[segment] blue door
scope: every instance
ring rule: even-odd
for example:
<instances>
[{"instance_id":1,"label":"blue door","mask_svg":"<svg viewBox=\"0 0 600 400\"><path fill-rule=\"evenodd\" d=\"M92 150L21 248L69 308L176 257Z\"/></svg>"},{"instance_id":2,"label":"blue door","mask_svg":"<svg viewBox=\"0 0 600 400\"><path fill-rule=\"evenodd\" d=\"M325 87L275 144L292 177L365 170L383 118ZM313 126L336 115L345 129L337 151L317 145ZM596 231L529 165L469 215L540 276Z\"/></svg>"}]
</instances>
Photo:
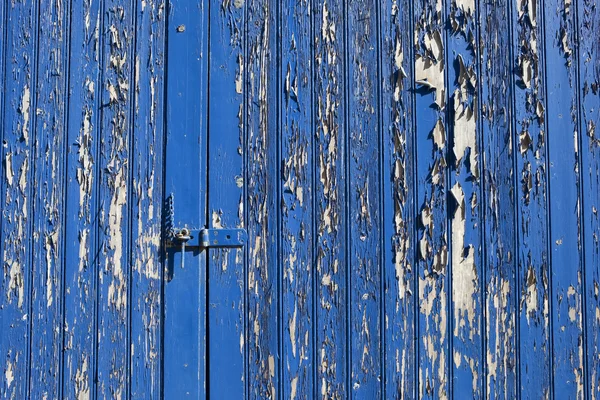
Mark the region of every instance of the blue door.
<instances>
[{"instance_id":1,"label":"blue door","mask_svg":"<svg viewBox=\"0 0 600 400\"><path fill-rule=\"evenodd\" d=\"M167 249L167 273L164 288L163 389L166 397L259 398L436 398L527 397L582 398L598 391L596 348L597 332L592 284L598 274L597 218L598 148L594 132L598 117L597 72L592 65L597 56L597 13L589 2L388 1L380 3L359 2L234 0L221 2L173 2L168 11L166 69L166 194L172 202L175 228L244 231L248 240L237 248Z\"/></svg>"},{"instance_id":2,"label":"blue door","mask_svg":"<svg viewBox=\"0 0 600 400\"><path fill-rule=\"evenodd\" d=\"M0 258L0 399L388 399L505 398L592 399L600 397L600 139L600 10L594 0L282 0L9 0L0 2L0 211Z\"/></svg>"},{"instance_id":3,"label":"blue door","mask_svg":"<svg viewBox=\"0 0 600 400\"><path fill-rule=\"evenodd\" d=\"M256 393L275 394L274 377L276 366L278 335L277 307L278 265L272 244L278 229L266 215L259 225L247 223L252 213L266 212L265 207L275 207L274 199L268 192L276 193L276 174L266 179L267 167L274 173L276 162L266 150L268 137L257 138L265 129L250 131L245 114L250 111L243 99L248 89L244 57L245 6L241 3L210 4L206 1L171 5L168 23L166 115L166 206L173 215L168 223L177 232L186 227L194 234L204 227L217 234L233 229L249 231L252 238L248 244L224 249L210 242L210 247L196 248L190 239L187 243L187 250L183 255L178 242L166 251L166 279L164 285L164 378L163 389L165 398L244 398L248 393L249 377L259 373L264 377ZM251 139L259 147L252 151L246 145ZM258 363L256 371L248 370L253 363ZM263 52L271 52L268 44ZM262 160L251 161L259 155ZM258 354L257 347L264 347Z\"/></svg>"}]
</instances>

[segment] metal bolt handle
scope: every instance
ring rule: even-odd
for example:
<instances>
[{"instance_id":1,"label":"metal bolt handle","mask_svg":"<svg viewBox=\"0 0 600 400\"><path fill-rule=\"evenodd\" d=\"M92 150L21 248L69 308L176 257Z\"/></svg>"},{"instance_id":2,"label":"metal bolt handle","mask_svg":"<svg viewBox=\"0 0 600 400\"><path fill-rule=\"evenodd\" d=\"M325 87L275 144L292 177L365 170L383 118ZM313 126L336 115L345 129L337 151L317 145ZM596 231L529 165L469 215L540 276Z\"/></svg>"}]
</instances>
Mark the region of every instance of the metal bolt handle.
<instances>
[{"instance_id":1,"label":"metal bolt handle","mask_svg":"<svg viewBox=\"0 0 600 400\"><path fill-rule=\"evenodd\" d=\"M180 242L181 248L181 266L182 270L184 268L185 256L185 249L187 241L191 240L190 231L186 228L182 228L180 231L175 233L174 238L176 240Z\"/></svg>"}]
</instances>

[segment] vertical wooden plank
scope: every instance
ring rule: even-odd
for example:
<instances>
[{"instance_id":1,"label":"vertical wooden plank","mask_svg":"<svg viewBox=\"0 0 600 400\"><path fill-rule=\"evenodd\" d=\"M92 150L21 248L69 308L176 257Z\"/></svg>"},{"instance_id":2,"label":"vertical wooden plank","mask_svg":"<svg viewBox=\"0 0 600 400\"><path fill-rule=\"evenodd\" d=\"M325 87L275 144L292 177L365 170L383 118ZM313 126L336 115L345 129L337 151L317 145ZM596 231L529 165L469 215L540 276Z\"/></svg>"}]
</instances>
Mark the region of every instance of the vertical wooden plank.
<instances>
[{"instance_id":1,"label":"vertical wooden plank","mask_svg":"<svg viewBox=\"0 0 600 400\"><path fill-rule=\"evenodd\" d=\"M0 46L0 136L4 141L4 107L5 95L6 75L5 68L6 64L5 55L5 45ZM3 43L7 43L7 26L8 20L6 15L8 6L7 6L6 2L0 2L0 39ZM3 189L3 185L6 178L6 171L4 159L4 153L2 150L2 165L0 169L0 188ZM1 220L0 222L0 241L1 239Z\"/></svg>"},{"instance_id":2,"label":"vertical wooden plank","mask_svg":"<svg viewBox=\"0 0 600 400\"><path fill-rule=\"evenodd\" d=\"M581 181L583 195L580 206L582 215L583 239L584 291L584 303L586 338L584 353L586 360L588 382L585 389L589 392L588 396L593 399L600 398L600 328L600 221L599 217L600 201L600 96L600 42L597 35L600 30L600 10L595 0L584 0L575 3L578 24L577 49L579 74L578 95L580 99L579 108L579 133L582 144L579 148Z\"/></svg>"},{"instance_id":3,"label":"vertical wooden plank","mask_svg":"<svg viewBox=\"0 0 600 400\"><path fill-rule=\"evenodd\" d=\"M347 355L349 333L347 321L347 282L349 261L346 256L347 219L346 202L345 154L347 150L345 112L345 81L344 12L344 5L334 1L316 0L314 4L314 58L315 62L314 89L315 93L314 104L316 116L316 142L314 148L315 163L318 167L315 183L315 231L316 284L315 299L318 303L316 315L316 356L317 372L315 397L344 398L350 395L347 379L348 353Z\"/></svg>"},{"instance_id":4,"label":"vertical wooden plank","mask_svg":"<svg viewBox=\"0 0 600 400\"><path fill-rule=\"evenodd\" d=\"M348 3L346 10L347 72L346 82L348 93L348 117L349 142L347 150L349 178L348 183L349 240L350 256L349 263L350 300L351 346L345 350L351 352L352 365L351 370L352 397L369 399L383 396L381 384L381 320L382 316L381 285L381 204L379 74L378 12L379 6L368 1L353 1Z\"/></svg>"},{"instance_id":5,"label":"vertical wooden plank","mask_svg":"<svg viewBox=\"0 0 600 400\"><path fill-rule=\"evenodd\" d=\"M134 8L130 1L115 0L104 3L102 33L105 37L101 50L103 59L103 78L101 82L102 122L98 161L100 169L97 183L99 192L99 229L98 238L99 244L97 262L98 269L97 326L99 356L97 360L97 395L101 397L115 397L128 396L129 342L129 329L128 308L130 304L130 229L131 169L132 161L130 156L132 124L131 120L133 91L134 35L135 30L133 26Z\"/></svg>"},{"instance_id":6,"label":"vertical wooden plank","mask_svg":"<svg viewBox=\"0 0 600 400\"><path fill-rule=\"evenodd\" d=\"M515 261L516 249L515 232L516 222L515 205L517 192L513 186L515 150L511 138L512 95L514 90L511 84L509 5L505 0L490 2L483 0L477 3L480 26L478 42L480 71L479 77L481 112L479 117L482 131L482 149L481 176L483 188L482 204L483 234L485 241L484 267L482 279L485 286L485 317L484 345L486 366L483 384L487 397L493 399L517 398L516 350L518 345L515 333L517 299L521 296L516 292L515 275Z\"/></svg>"},{"instance_id":7,"label":"vertical wooden plank","mask_svg":"<svg viewBox=\"0 0 600 400\"><path fill-rule=\"evenodd\" d=\"M207 129L206 118L207 112L208 24L209 18L207 4L201 0L183 3L173 2L168 4L166 86L166 129L165 196L174 195L174 208L173 227L201 228L206 223ZM188 251L183 255L180 250L172 248L166 252L166 257L163 284L163 344L162 397L167 398L182 398L190 396L201 399L206 398L206 275L206 252Z\"/></svg>"},{"instance_id":8,"label":"vertical wooden plank","mask_svg":"<svg viewBox=\"0 0 600 400\"><path fill-rule=\"evenodd\" d=\"M5 45L0 46L0 134L3 139L4 125L4 109L6 77L5 68L6 64L5 55ZM6 2L0 2L0 39L2 43L6 43L7 27L8 20L6 15L7 13L7 6ZM6 171L4 165L4 161L2 161L2 168L0 168L0 188L5 178Z\"/></svg>"},{"instance_id":9,"label":"vertical wooden plank","mask_svg":"<svg viewBox=\"0 0 600 400\"><path fill-rule=\"evenodd\" d=\"M3 138L2 152L3 172L0 200L2 209L1 250L3 264L2 287L0 301L2 316L0 323L3 339L0 343L0 352L4 376L0 397L11 399L27 398L30 378L31 345L30 340L31 329L32 261L32 225L33 154L35 146L34 128L35 104L36 51L38 27L38 6L32 2L15 1L6 3L6 30L3 40L5 63L4 69Z\"/></svg>"},{"instance_id":10,"label":"vertical wooden plank","mask_svg":"<svg viewBox=\"0 0 600 400\"><path fill-rule=\"evenodd\" d=\"M447 76L449 96L448 113L448 140L449 188L452 200L448 206L448 212L451 220L450 233L451 247L450 274L452 293L452 390L466 397L483 398L483 365L485 361L482 352L482 319L483 315L481 283L483 274L482 255L483 246L480 216L481 205L480 164L479 94L476 38L478 34L477 15L480 11L475 1L453 0L445 4L449 27L447 47L448 61Z\"/></svg>"},{"instance_id":11,"label":"vertical wooden plank","mask_svg":"<svg viewBox=\"0 0 600 400\"><path fill-rule=\"evenodd\" d=\"M282 156L281 231L280 263L283 268L283 283L282 287L283 305L283 389L282 398L310 399L316 384L314 373L316 368L314 327L316 323L313 311L318 301L314 297L314 240L313 213L314 207L313 179L316 168L313 151L313 58L312 49L314 33L312 29L312 2L308 0L282 2L280 81L283 85L283 96L280 102L281 112L281 152Z\"/></svg>"},{"instance_id":12,"label":"vertical wooden plank","mask_svg":"<svg viewBox=\"0 0 600 400\"><path fill-rule=\"evenodd\" d=\"M70 55L68 115L66 140L68 144L65 196L66 221L65 234L65 286L64 344L62 393L65 398L87 397L93 394L96 360L95 334L96 329L97 241L97 231L98 203L96 186L98 171L97 155L100 133L101 69L101 3L97 1L72 2L70 25Z\"/></svg>"},{"instance_id":13,"label":"vertical wooden plank","mask_svg":"<svg viewBox=\"0 0 600 400\"><path fill-rule=\"evenodd\" d=\"M581 217L579 150L581 143L579 128L579 109L576 43L575 7L569 0L544 0L544 36L546 62L547 120L549 175L549 229L551 249L551 295L553 352L552 357L554 388L554 397L560 398L582 399L584 395L584 355L582 287L584 282L581 250L582 242L580 233Z\"/></svg>"},{"instance_id":14,"label":"vertical wooden plank","mask_svg":"<svg viewBox=\"0 0 600 400\"><path fill-rule=\"evenodd\" d=\"M412 2L408 0L391 0L383 3L380 20L381 28L381 83L383 140L382 144L383 170L381 178L383 189L382 233L383 237L384 297L385 304L383 346L385 387L383 393L389 398L408 399L417 397L416 351L414 338L416 334L415 319L415 258L416 254L415 225L415 174L414 163L416 158L413 133L414 129L413 116L415 111L413 98L414 82L411 6Z\"/></svg>"},{"instance_id":15,"label":"vertical wooden plank","mask_svg":"<svg viewBox=\"0 0 600 400\"><path fill-rule=\"evenodd\" d=\"M546 106L544 71L544 44L542 15L544 8L540 1L520 0L510 4L511 32L511 62L514 73L511 82L514 92L513 122L514 128L511 142L516 156L514 183L517 217L517 286L513 289L518 294L519 314L517 321L517 336L519 343L518 364L520 391L524 398L545 398L551 395L550 388L551 343L550 338L550 286L548 244L547 197L547 158L545 114Z\"/></svg>"},{"instance_id":16,"label":"vertical wooden plank","mask_svg":"<svg viewBox=\"0 0 600 400\"><path fill-rule=\"evenodd\" d=\"M244 227L244 173L243 156L247 149L243 143L243 94L246 90L244 82L244 15L245 7L243 2L224 2L219 5L215 2L209 6L210 23L208 102L208 156L208 224L212 229ZM212 398L244 398L247 379L245 375L245 288L244 249L210 249L208 261L208 309L207 313L208 349L208 390Z\"/></svg>"},{"instance_id":17,"label":"vertical wooden plank","mask_svg":"<svg viewBox=\"0 0 600 400\"><path fill-rule=\"evenodd\" d=\"M278 86L279 76L277 72L278 61L275 43L279 35L274 20L277 16L275 0L253 0L246 3L247 11L246 52L247 84L245 117L247 133L246 141L246 174L245 181L247 193L247 228L249 240L248 247L248 330L249 361L248 377L250 398L275 398L279 389L280 374L279 333L279 270L278 247L279 235L277 231L279 206L278 192L279 160L279 135L277 131L277 107L279 96Z\"/></svg>"},{"instance_id":18,"label":"vertical wooden plank","mask_svg":"<svg viewBox=\"0 0 600 400\"><path fill-rule=\"evenodd\" d=\"M37 80L31 95L35 97L34 137L35 145L33 155L35 161L33 195L32 307L31 320L31 380L29 397L42 398L59 395L61 388L62 331L63 283L63 261L65 215L64 211L65 163L65 107L69 59L67 48L69 4L59 0L40 3Z\"/></svg>"},{"instance_id":19,"label":"vertical wooden plank","mask_svg":"<svg viewBox=\"0 0 600 400\"><path fill-rule=\"evenodd\" d=\"M448 252L446 192L447 188L446 133L448 128L445 113L447 92L445 75L447 66L445 52L443 6L442 1L422 0L415 3L413 13L414 23L415 81L418 85L415 104L417 169L417 203L419 218L417 233L419 252L418 270L419 326L417 335L419 346L418 350L419 380L418 397L423 398L444 398L450 396L449 350L448 327Z\"/></svg>"},{"instance_id":20,"label":"vertical wooden plank","mask_svg":"<svg viewBox=\"0 0 600 400\"><path fill-rule=\"evenodd\" d=\"M162 262L161 254L163 161L164 123L164 89L165 3L154 0L141 0L136 4L135 30L134 80L132 84L134 130L132 134L131 152L132 166L132 190L130 204L132 218L131 227L131 302L129 306L131 337L130 371L131 397L138 399L159 397L161 384L160 368L161 346L161 331L160 327Z\"/></svg>"},{"instance_id":21,"label":"vertical wooden plank","mask_svg":"<svg viewBox=\"0 0 600 400\"><path fill-rule=\"evenodd\" d=\"M4 133L5 129L4 124L4 113L5 91L6 78L5 69L6 64L5 55L5 47L4 43L7 43L7 26L8 20L6 16L8 6L6 2L0 2L0 39L3 44L0 48L0 136L4 142ZM6 155L4 149L1 150L2 164L0 171L0 200L5 188L5 183L7 178L6 159ZM0 393L5 395L8 382L6 375L2 382ZM3 260L2 283L2 287L5 288L4 264ZM0 243L3 239L2 222L0 219ZM0 304L4 304L5 300L0 300ZM8 371L8 368L3 367L3 371ZM0 324L0 327L4 328L4 324ZM0 204L4 207L4 202ZM4 365L5 361L2 361L2 365Z\"/></svg>"}]
</instances>

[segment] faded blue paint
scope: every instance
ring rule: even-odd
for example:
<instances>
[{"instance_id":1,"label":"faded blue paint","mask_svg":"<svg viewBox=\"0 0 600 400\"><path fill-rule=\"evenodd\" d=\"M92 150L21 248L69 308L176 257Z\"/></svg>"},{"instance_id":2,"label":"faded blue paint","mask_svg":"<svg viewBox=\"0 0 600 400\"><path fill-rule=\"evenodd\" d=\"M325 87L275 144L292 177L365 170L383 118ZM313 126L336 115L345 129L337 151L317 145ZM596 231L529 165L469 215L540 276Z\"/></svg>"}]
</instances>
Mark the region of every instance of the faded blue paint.
<instances>
[{"instance_id":1,"label":"faded blue paint","mask_svg":"<svg viewBox=\"0 0 600 400\"><path fill-rule=\"evenodd\" d=\"M517 353L517 373L520 378L520 390L527 397L551 396L551 356L552 348L550 318L550 284L549 267L548 190L547 165L548 167L546 114L547 109L546 88L544 84L546 54L544 50L547 41L543 34L543 21L542 17L543 3L539 1L529 3L525 1L510 5L512 24L510 54L513 73L510 87L513 98L511 127L514 156L513 190L516 213L516 258L517 266L514 287L518 308L516 345L520 347Z\"/></svg>"},{"instance_id":2,"label":"faded blue paint","mask_svg":"<svg viewBox=\"0 0 600 400\"><path fill-rule=\"evenodd\" d=\"M101 59L99 54L101 22L101 7L97 1L82 7L73 7L69 35L70 59L69 86L70 96L67 109L68 116L67 121L67 176L65 214L65 260L63 265L64 283L64 313L63 317L64 343L69 343L64 349L62 376L62 393L65 398L75 398L81 395L93 395L95 388L93 381L97 356L96 335L97 288L96 283L98 278L96 257L98 232L96 226L98 203L95 187L97 174L96 159L98 152L98 138L100 134L101 92Z\"/></svg>"},{"instance_id":3,"label":"faded blue paint","mask_svg":"<svg viewBox=\"0 0 600 400\"><path fill-rule=\"evenodd\" d=\"M479 66L480 127L482 138L482 155L483 159L481 175L484 189L480 200L483 205L482 222L484 254L481 280L484 286L482 291L485 317L482 329L484 365L484 392L488 398L516 398L520 383L516 365L518 350L516 326L517 308L520 297L516 284L517 273L515 266L517 250L516 200L517 192L514 188L514 170L515 150L513 134L513 84L509 84L513 75L511 50L510 13L505 12L511 3L507 0L483 5L479 12L479 30L481 37L494 37L498 46L482 46L480 56L482 61Z\"/></svg>"},{"instance_id":4,"label":"faded blue paint","mask_svg":"<svg viewBox=\"0 0 600 400\"><path fill-rule=\"evenodd\" d=\"M600 11L591 0L480 0L292 1L258 0L206 1L106 0L27 2L0 2L0 127L2 142L0 250L3 262L0 307L1 398L402 398L596 398L600 393L599 328L600 246L600 142L597 129L600 122ZM170 221L177 227L245 228L249 238L243 249L166 249L164 230Z\"/></svg>"},{"instance_id":5,"label":"faded blue paint","mask_svg":"<svg viewBox=\"0 0 600 400\"><path fill-rule=\"evenodd\" d=\"M208 130L217 134L208 136L208 164L209 168L206 225L215 228L245 227L244 209L239 209L245 194L240 180L245 180L244 150L240 146L244 133L240 128L245 106L243 93L247 91L244 85L245 38L242 34L246 21L244 8L239 8L232 3L227 6L209 5L210 21L219 21L209 24L209 64L210 78L208 84ZM248 312L248 300L244 295L248 287L245 277L245 255L243 249L211 249L208 253L207 273L208 285L207 321L208 325L207 354L210 364L206 378L210 396L214 398L245 398L246 361L248 356L246 348L241 342L247 328L245 316ZM232 376L227 384L223 384L222 376ZM223 347L231 350L222 351Z\"/></svg>"},{"instance_id":6,"label":"faded blue paint","mask_svg":"<svg viewBox=\"0 0 600 400\"><path fill-rule=\"evenodd\" d=\"M207 53L208 23L207 2L199 0L187 2L179 7L168 6L166 10L166 32L167 46L165 63L166 67L166 97L163 105L166 109L165 149L156 149L165 152L164 179L161 195L163 199L170 195L174 195L174 227L200 228L206 223L207 119L203 117L208 110ZM205 398L207 367L207 284L206 252L196 254L190 250L184 255L179 251L166 250L162 289L163 303L161 321L163 352L156 355L162 363L161 392L164 398L184 398L191 393L200 398ZM185 268L181 268L182 256L186 258Z\"/></svg>"},{"instance_id":7,"label":"faded blue paint","mask_svg":"<svg viewBox=\"0 0 600 400\"><path fill-rule=\"evenodd\" d=\"M583 236L584 285L583 289L584 321L586 331L584 355L585 359L584 370L591 396L600 397L600 359L595 355L600 347L600 332L597 312L600 308L600 299L597 283L600 279L600 269L592 267L600 265L600 241L598 233L600 229L600 217L598 213L600 206L600 142L597 129L600 124L600 70L597 60L600 44L597 39L600 28L600 12L595 1L586 0L577 4L577 35L579 43L577 57L579 80L578 86L579 102L579 130L581 137L580 155L581 159L581 192L583 193L581 201Z\"/></svg>"}]
</instances>

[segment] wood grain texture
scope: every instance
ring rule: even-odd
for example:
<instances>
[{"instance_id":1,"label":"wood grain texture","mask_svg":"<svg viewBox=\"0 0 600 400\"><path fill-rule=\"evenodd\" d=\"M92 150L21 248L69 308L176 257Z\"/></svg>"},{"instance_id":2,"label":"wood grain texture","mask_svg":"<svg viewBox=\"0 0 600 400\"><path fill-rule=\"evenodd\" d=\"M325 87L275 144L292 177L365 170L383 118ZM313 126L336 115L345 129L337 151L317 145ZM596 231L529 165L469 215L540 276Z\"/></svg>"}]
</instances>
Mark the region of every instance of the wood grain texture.
<instances>
[{"instance_id":1,"label":"wood grain texture","mask_svg":"<svg viewBox=\"0 0 600 400\"><path fill-rule=\"evenodd\" d=\"M102 133L100 117L101 95L101 56L99 51L104 36L100 35L101 27L102 4L98 1L87 1L73 5L71 11L69 39L70 45L69 96L66 139L68 144L65 194L66 219L65 236L66 247L65 254L64 287L64 344L62 393L65 398L90 397L95 390L96 362L97 350L96 346L97 272L97 231L98 197L96 186L98 173L97 162L98 147Z\"/></svg>"},{"instance_id":2,"label":"wood grain texture","mask_svg":"<svg viewBox=\"0 0 600 400\"><path fill-rule=\"evenodd\" d=\"M581 215L580 180L580 158L581 138L579 128L579 94L578 87L575 6L569 2L544 0L544 30L546 74L547 106L546 112L548 160L548 189L550 248L552 270L551 275L552 345L553 389L555 398L583 399L585 382L584 367L584 333L582 291L583 281Z\"/></svg>"},{"instance_id":3,"label":"wood grain texture","mask_svg":"<svg viewBox=\"0 0 600 400\"><path fill-rule=\"evenodd\" d=\"M314 261L314 222L315 198L313 190L317 167L314 151L314 122L313 91L314 57L312 43L314 33L311 13L312 1L291 1L281 3L278 30L281 34L279 72L282 95L279 100L281 141L280 204L280 263L282 270L281 300L283 332L282 354L283 368L281 375L283 392L280 397L294 399L313 399L316 386L317 356L315 344L316 310L317 304L314 293L317 284Z\"/></svg>"},{"instance_id":4,"label":"wood grain texture","mask_svg":"<svg viewBox=\"0 0 600 400\"><path fill-rule=\"evenodd\" d=\"M600 10L595 2L586 0L575 3L577 27L577 66L579 75L577 88L579 99L578 113L580 144L579 150L580 164L581 219L583 254L583 313L584 328L586 332L583 357L585 357L584 365L587 383L584 388L586 395L592 398L600 398L600 360L597 356L600 346L600 304L599 300L600 276L600 220L598 214L600 207L600 141L597 128L600 124L600 70L599 66L600 46L598 35L600 28Z\"/></svg>"},{"instance_id":5,"label":"wood grain texture","mask_svg":"<svg viewBox=\"0 0 600 400\"><path fill-rule=\"evenodd\" d=\"M346 98L345 81L347 72L344 26L344 3L323 0L315 0L313 4L314 10L314 57L315 63L313 108L316 114L315 139L315 163L318 167L314 191L316 207L315 212L315 238L316 288L315 295L317 300L316 325L317 388L316 392L318 396L336 399L348 397L350 392L348 353L350 324L348 318L348 283L351 278L348 271L347 238L348 233L346 199L346 179L347 162L345 156L348 146L346 133Z\"/></svg>"},{"instance_id":6,"label":"wood grain texture","mask_svg":"<svg viewBox=\"0 0 600 400\"><path fill-rule=\"evenodd\" d=\"M244 52L245 41L244 34L246 7L232 3L224 3L219 6L210 3L209 61L208 102L208 205L208 221L204 221L210 228L232 228L245 226L244 167L245 146L244 141L244 95L247 91L244 74L246 56ZM247 289L245 278L247 257L244 249L210 249L208 256L207 272L208 286L208 307L207 320L208 362L210 366L207 379L210 394L216 398L244 398L246 385L247 335L244 316L248 311L244 294ZM221 383L227 379L227 386Z\"/></svg>"},{"instance_id":7,"label":"wood grain texture","mask_svg":"<svg viewBox=\"0 0 600 400\"><path fill-rule=\"evenodd\" d=\"M418 87L415 94L416 176L416 197L418 217L417 229L418 257L416 264L418 275L417 293L419 305L417 338L418 342L418 398L444 398L451 395L450 374L452 355L449 346L451 301L449 283L449 244L447 195L448 185L448 171L447 114L445 110L447 106L446 67L448 68L447 39L444 29L446 19L443 3L436 1L423 0L413 3L414 59L415 81Z\"/></svg>"},{"instance_id":8,"label":"wood grain texture","mask_svg":"<svg viewBox=\"0 0 600 400\"><path fill-rule=\"evenodd\" d=\"M378 24L380 8L360 1L350 1L346 9L346 61L348 66L346 79L347 95L348 146L347 153L347 177L349 245L348 271L351 277L349 281L349 313L347 317L350 324L350 346L347 350L350 355L352 395L358 398L377 398L382 396L382 371L381 326L383 315L381 291L382 278L381 173L380 169L381 131L379 92L380 73L379 68L380 59L379 32Z\"/></svg>"},{"instance_id":9,"label":"wood grain texture","mask_svg":"<svg viewBox=\"0 0 600 400\"><path fill-rule=\"evenodd\" d=\"M98 383L95 393L101 397L129 397L129 333L130 323L128 310L131 304L130 281L131 244L130 239L132 179L131 174L131 154L134 71L134 6L132 1L105 1L102 19L102 30L106 35L101 47L102 75L98 89L101 101L101 118L102 134L99 144L96 160L98 168L96 186L98 193L98 251L96 261L98 278L97 341L98 350L103 356L96 358Z\"/></svg>"},{"instance_id":10,"label":"wood grain texture","mask_svg":"<svg viewBox=\"0 0 600 400\"><path fill-rule=\"evenodd\" d=\"M279 184L277 177L280 170L280 136L271 133L278 131L278 108L281 84L278 72L278 56L276 45L279 35L276 23L278 2L272 0L252 0L246 2L246 51L247 85L245 114L246 140L245 146L246 156L245 181L247 197L247 212L245 220L249 239L247 247L248 255L248 334L247 341L249 348L248 365L249 398L276 398L281 391L280 385L281 363L280 345L282 324L279 302L281 261L278 256L279 242L278 234Z\"/></svg>"},{"instance_id":11,"label":"wood grain texture","mask_svg":"<svg viewBox=\"0 0 600 400\"><path fill-rule=\"evenodd\" d=\"M69 60L67 35L69 19L69 5L60 1L40 3L39 24L53 29L40 29L38 40L38 65L34 94L35 114L33 128L35 134L34 161L32 213L33 228L31 316L31 384L29 395L34 398L42 398L54 393L60 393L63 333L61 329L64 293L63 288L63 257L65 245L65 182L66 139L64 135L66 115L66 97Z\"/></svg>"},{"instance_id":12,"label":"wood grain texture","mask_svg":"<svg viewBox=\"0 0 600 400\"><path fill-rule=\"evenodd\" d=\"M2 338L0 342L0 353L3 359L4 381L1 394L3 398L18 399L27 397L31 378L32 325L33 263L32 251L34 240L32 233L33 221L33 191L34 157L37 140L34 127L37 96L36 81L38 64L37 60L38 6L29 2L6 2L4 7L5 29L3 33L4 75L2 122L3 147L2 152L3 170L1 199L2 218L0 251L2 255L3 265L1 308L2 316L1 320Z\"/></svg>"},{"instance_id":13,"label":"wood grain texture","mask_svg":"<svg viewBox=\"0 0 600 400\"><path fill-rule=\"evenodd\" d=\"M411 1L387 1L381 8L380 20L381 40L381 86L382 142L381 146L382 170L381 182L382 188L382 255L384 302L382 344L384 390L382 395L389 398L408 399L416 397L417 381L416 347L414 339L417 329L415 315L417 300L415 265L417 252L415 227L416 223L415 172L416 152L415 147L414 120L415 106L413 94L416 86L414 76L412 34Z\"/></svg>"},{"instance_id":14,"label":"wood grain texture","mask_svg":"<svg viewBox=\"0 0 600 400\"><path fill-rule=\"evenodd\" d=\"M162 279L161 232L163 188L162 183L164 179L163 171L164 159L163 147L164 129L164 112L165 66L165 26L166 12L164 4L159 1L138 0L135 5L135 29L134 78L131 88L133 107L133 130L131 146L132 172L132 184L130 201L131 215L131 250L130 305L128 309L130 316L130 335L131 351L129 365L130 397L136 399L157 398L161 392L160 355L162 351L161 342L161 295Z\"/></svg>"},{"instance_id":15,"label":"wood grain texture","mask_svg":"<svg viewBox=\"0 0 600 400\"><path fill-rule=\"evenodd\" d=\"M552 303L551 296L548 213L548 166L546 112L547 107L545 81L545 39L543 33L543 3L536 1L509 2L509 14L511 18L511 64L513 72L511 82L513 90L512 134L511 141L515 154L513 188L515 192L517 220L516 252L517 276L515 291L518 296L518 314L517 325L519 390L525 398L546 398L551 396L551 362L552 356L551 323Z\"/></svg>"},{"instance_id":16,"label":"wood grain texture","mask_svg":"<svg viewBox=\"0 0 600 400\"><path fill-rule=\"evenodd\" d=\"M481 113L480 100L479 70L477 61L478 15L481 11L476 2L455 0L446 4L445 10L451 28L447 33L447 51L448 57L447 72L448 117L448 147L449 189L448 210L450 218L449 234L451 238L450 259L450 277L452 289L452 389L455 393L474 398L483 398L483 375L484 361L482 331L483 307L482 284L483 270L482 265L484 245L481 214L482 210L482 188L480 176L482 142L480 124Z\"/></svg>"},{"instance_id":17,"label":"wood grain texture","mask_svg":"<svg viewBox=\"0 0 600 400\"><path fill-rule=\"evenodd\" d=\"M458 398L593 399L600 396L599 326L600 206L600 70L598 66L600 13L595 1L543 0L344 0L184 0L50 0L43 2L11 1L0 2L0 127L2 146L0 178L2 279L0 294L1 398L30 398L367 399ZM238 228L246 230L249 240L239 249L170 246L170 228Z\"/></svg>"},{"instance_id":18,"label":"wood grain texture","mask_svg":"<svg viewBox=\"0 0 600 400\"><path fill-rule=\"evenodd\" d=\"M172 228L197 229L206 226L207 149L208 75L208 2L199 0L182 3L168 3L166 27L167 48L165 116L166 125L163 150L165 155L164 201L171 195L173 202ZM164 398L183 398L192 394L200 399L206 399L207 381L207 268L206 252L200 252L196 249L189 249L184 253L178 248L163 248L164 256L162 293L163 299L162 315L161 394ZM169 213L169 206L163 205L164 214Z\"/></svg>"},{"instance_id":19,"label":"wood grain texture","mask_svg":"<svg viewBox=\"0 0 600 400\"><path fill-rule=\"evenodd\" d=\"M518 349L516 326L518 293L516 289L515 255L517 251L515 204L519 191L513 189L514 165L517 150L512 141L513 86L509 84L512 74L510 44L510 24L509 3L505 1L490 2L480 1L478 14L480 23L478 45L479 52L480 118L482 141L482 152L481 177L483 186L482 207L482 225L485 254L483 259L482 278L484 286L484 322L482 335L484 335L484 373L483 390L488 399L515 398L519 390L518 385L517 353ZM493 44L486 38L494 38Z\"/></svg>"}]
</instances>

